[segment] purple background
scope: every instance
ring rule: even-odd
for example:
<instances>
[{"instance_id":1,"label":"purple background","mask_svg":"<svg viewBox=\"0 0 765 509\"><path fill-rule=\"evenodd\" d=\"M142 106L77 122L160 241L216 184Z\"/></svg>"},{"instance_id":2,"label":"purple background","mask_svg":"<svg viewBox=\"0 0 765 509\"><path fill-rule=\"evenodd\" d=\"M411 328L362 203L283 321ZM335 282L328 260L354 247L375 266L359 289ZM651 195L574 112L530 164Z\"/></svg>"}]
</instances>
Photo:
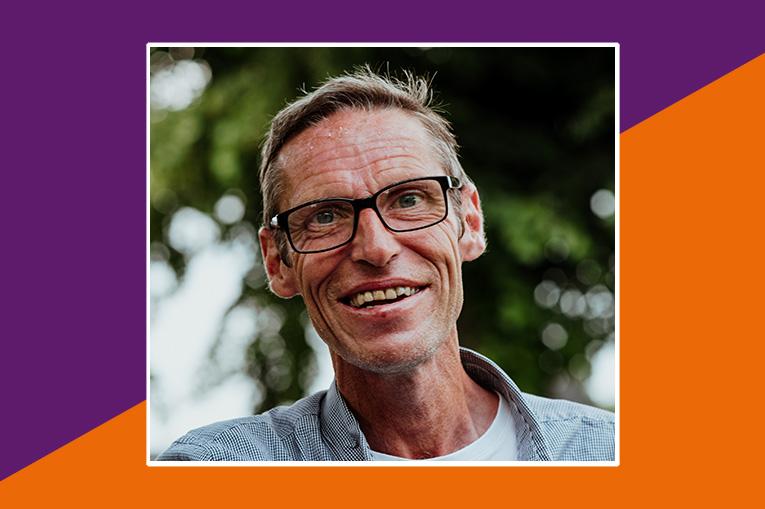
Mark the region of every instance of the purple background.
<instances>
[{"instance_id":1,"label":"purple background","mask_svg":"<svg viewBox=\"0 0 765 509\"><path fill-rule=\"evenodd\" d=\"M724 7L690 3L686 9L671 2L645 1L624 6L612 0L592 2L553 1L495 6L478 0L463 6L395 0L368 10L357 2L313 3L303 9L291 1L288 7L257 6L252 2L222 2L195 7L189 2L134 2L131 9L106 3L78 7L66 2L55 7L6 5L0 31L3 44L2 86L2 246L0 256L3 278L0 365L2 400L0 480L145 399L146 242L145 227L145 43L150 42L208 41L328 41L621 42L621 130L625 130L765 51L763 2L727 2Z\"/></svg>"}]
</instances>

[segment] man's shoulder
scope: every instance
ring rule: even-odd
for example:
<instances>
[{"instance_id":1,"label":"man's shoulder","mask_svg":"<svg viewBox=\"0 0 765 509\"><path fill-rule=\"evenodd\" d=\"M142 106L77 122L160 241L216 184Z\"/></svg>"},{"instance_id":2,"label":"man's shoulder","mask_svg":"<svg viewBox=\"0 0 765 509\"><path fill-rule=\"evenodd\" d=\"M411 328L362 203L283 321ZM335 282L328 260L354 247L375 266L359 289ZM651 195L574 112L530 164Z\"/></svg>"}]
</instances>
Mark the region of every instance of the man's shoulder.
<instances>
[{"instance_id":1,"label":"man's shoulder","mask_svg":"<svg viewBox=\"0 0 765 509\"><path fill-rule=\"evenodd\" d=\"M613 424L614 420L614 415L612 412L587 405L567 400L547 398L535 395L524 393L523 397L536 416L539 421L556 421L574 419L583 419L606 422Z\"/></svg>"},{"instance_id":2,"label":"man's shoulder","mask_svg":"<svg viewBox=\"0 0 765 509\"><path fill-rule=\"evenodd\" d=\"M321 391L298 401L291 405L276 407L262 414L232 419L218 422L192 430L173 442L170 447L156 458L160 461L279 461L299 459L313 459L304 456L306 451L302 444L307 441L312 442L320 441L319 413L322 399L327 391Z\"/></svg>"},{"instance_id":3,"label":"man's shoulder","mask_svg":"<svg viewBox=\"0 0 765 509\"><path fill-rule=\"evenodd\" d=\"M615 417L613 412L566 400L551 399L524 393L524 399L533 413L542 429L551 454L551 459L559 461L613 461L615 456Z\"/></svg>"}]
</instances>

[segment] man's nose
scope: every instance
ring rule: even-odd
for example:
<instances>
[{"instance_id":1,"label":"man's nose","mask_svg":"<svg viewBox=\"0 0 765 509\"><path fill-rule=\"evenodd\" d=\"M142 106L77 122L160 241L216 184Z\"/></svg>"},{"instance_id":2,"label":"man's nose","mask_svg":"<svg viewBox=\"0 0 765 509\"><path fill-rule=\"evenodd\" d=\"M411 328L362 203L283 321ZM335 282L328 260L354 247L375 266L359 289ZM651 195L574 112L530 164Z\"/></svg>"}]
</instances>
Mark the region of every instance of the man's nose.
<instances>
[{"instance_id":1,"label":"man's nose","mask_svg":"<svg viewBox=\"0 0 765 509\"><path fill-rule=\"evenodd\" d=\"M365 209L360 212L356 234L351 246L351 260L356 261L365 261L376 267L382 267L388 264L400 251L400 245L394 233L386 228L373 209Z\"/></svg>"}]
</instances>

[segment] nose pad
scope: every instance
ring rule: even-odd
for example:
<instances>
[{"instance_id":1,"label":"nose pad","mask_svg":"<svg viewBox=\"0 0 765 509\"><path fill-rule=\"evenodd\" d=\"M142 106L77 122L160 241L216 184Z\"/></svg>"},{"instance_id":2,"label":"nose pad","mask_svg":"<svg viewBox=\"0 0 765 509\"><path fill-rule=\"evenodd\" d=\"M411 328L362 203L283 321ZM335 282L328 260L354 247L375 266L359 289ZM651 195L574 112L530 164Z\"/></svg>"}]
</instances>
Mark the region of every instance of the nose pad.
<instances>
[{"instance_id":1,"label":"nose pad","mask_svg":"<svg viewBox=\"0 0 765 509\"><path fill-rule=\"evenodd\" d=\"M364 209L359 214L357 229L355 237L352 243L351 257L353 261L365 261L374 266L381 267L387 265L400 251L400 245L395 237L395 233L388 230L374 210L370 209Z\"/></svg>"}]
</instances>

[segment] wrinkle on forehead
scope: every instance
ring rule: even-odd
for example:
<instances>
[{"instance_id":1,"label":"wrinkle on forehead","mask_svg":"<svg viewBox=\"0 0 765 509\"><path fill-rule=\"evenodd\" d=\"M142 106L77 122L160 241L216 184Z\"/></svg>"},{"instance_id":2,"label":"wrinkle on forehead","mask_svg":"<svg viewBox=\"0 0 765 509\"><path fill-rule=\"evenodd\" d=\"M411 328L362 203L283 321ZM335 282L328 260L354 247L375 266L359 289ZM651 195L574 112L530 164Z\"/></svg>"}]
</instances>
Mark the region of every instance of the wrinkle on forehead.
<instances>
[{"instance_id":1,"label":"wrinkle on forehead","mask_svg":"<svg viewBox=\"0 0 765 509\"><path fill-rule=\"evenodd\" d=\"M317 124L303 131L288 142L280 152L277 159L282 167L289 167L297 164L311 162L312 158L320 160L329 150L337 150L341 156L352 156L359 153L360 145L372 150L377 149L407 148L414 144L428 144L427 132L420 121L405 111L397 109L367 111L359 110L345 110L337 112ZM395 131L390 130L391 122L398 126Z\"/></svg>"},{"instance_id":2,"label":"wrinkle on forehead","mask_svg":"<svg viewBox=\"0 0 765 509\"><path fill-rule=\"evenodd\" d=\"M277 158L278 165L282 170L285 183L282 204L291 206L314 199L328 197L342 197L358 187L358 180L371 174L374 181L398 168L404 175L408 170L415 173L425 167L437 168L435 154L426 129L418 119L405 111L397 109L369 110L346 110L338 112L300 133L286 144ZM338 191L326 194L331 188ZM368 194L378 190L369 188Z\"/></svg>"}]
</instances>

